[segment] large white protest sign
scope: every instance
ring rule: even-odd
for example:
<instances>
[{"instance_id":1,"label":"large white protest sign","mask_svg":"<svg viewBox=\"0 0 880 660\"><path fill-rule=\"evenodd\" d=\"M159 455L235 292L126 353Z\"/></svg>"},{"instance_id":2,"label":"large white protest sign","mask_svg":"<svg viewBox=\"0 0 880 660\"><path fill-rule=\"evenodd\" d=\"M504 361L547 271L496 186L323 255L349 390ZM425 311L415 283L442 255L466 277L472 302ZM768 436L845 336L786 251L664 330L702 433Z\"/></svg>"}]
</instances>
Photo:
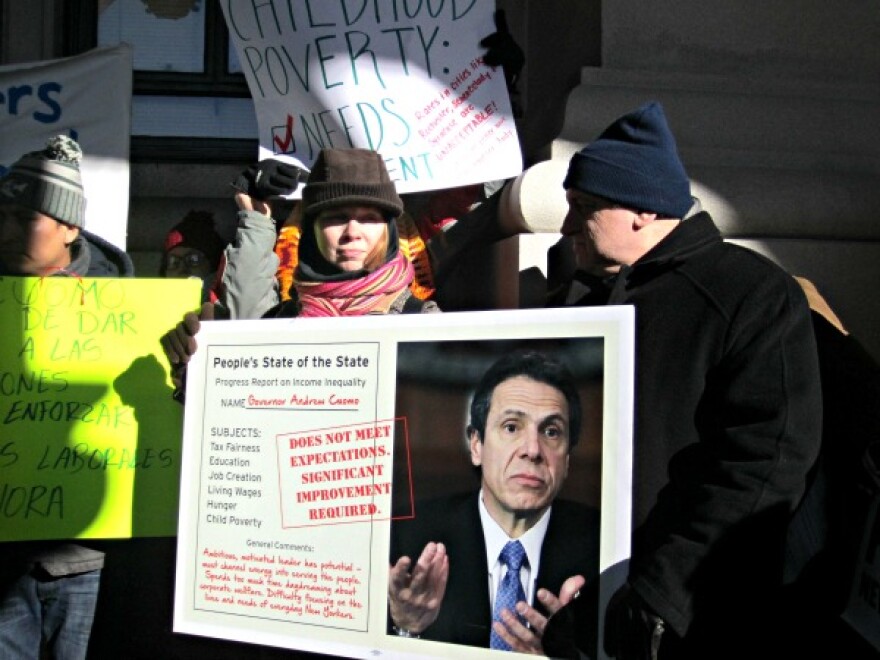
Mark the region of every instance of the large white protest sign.
<instances>
[{"instance_id":1,"label":"large white protest sign","mask_svg":"<svg viewBox=\"0 0 880 660\"><path fill-rule=\"evenodd\" d=\"M630 306L560 310L518 310L430 315L361 316L351 318L205 322L199 332L199 348L188 368L175 599L174 631L349 657L406 656L481 658L488 650L455 642L400 638L389 628L387 592L393 541L407 525L441 522L421 513L427 501L462 495L475 498L480 483L464 444L469 398L478 380L497 359L527 348L567 365L581 404L580 442L568 444L565 484L554 501L550 519L571 507L594 512L589 525L567 525L564 543L549 531L543 543L567 558L585 544L592 548L581 602L592 602L578 632L591 631L589 657L602 657L600 616L605 602L619 583L619 568L629 555L633 354L633 314ZM450 581L461 583L464 560L450 545ZM488 622L473 620L467 625L484 627L488 645ZM485 580L476 579L473 588L486 589ZM458 527L457 515L445 523Z\"/></svg>"},{"instance_id":2,"label":"large white protest sign","mask_svg":"<svg viewBox=\"0 0 880 660\"><path fill-rule=\"evenodd\" d=\"M110 48L96 49L75 57L4 66L0 67L0 175L25 153L42 149L50 137L60 134L69 135L79 142L84 153L81 169L86 199L86 228L125 250L127 233L132 75L132 56L130 46L123 44Z\"/></svg>"},{"instance_id":3,"label":"large white protest sign","mask_svg":"<svg viewBox=\"0 0 880 660\"><path fill-rule=\"evenodd\" d=\"M368 2L364 0L294 0L254 3L249 0L222 0L222 4L231 37L254 100L259 132L260 158L285 154L310 167L321 148L363 147L381 152L400 193L459 186L515 176L522 171L522 158L502 70L483 65L480 40L495 31L492 0L434 0L414 2Z\"/></svg>"}]
</instances>

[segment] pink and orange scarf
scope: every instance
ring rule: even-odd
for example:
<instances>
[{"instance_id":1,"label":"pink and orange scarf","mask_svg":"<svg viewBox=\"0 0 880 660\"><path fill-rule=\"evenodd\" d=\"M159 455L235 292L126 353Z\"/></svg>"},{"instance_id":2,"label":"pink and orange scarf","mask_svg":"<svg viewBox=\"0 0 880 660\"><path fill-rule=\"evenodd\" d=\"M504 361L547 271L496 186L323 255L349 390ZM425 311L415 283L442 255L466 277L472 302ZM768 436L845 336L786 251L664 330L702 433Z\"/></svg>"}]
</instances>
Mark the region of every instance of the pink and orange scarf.
<instances>
[{"instance_id":1,"label":"pink and orange scarf","mask_svg":"<svg viewBox=\"0 0 880 660\"><path fill-rule=\"evenodd\" d=\"M331 282L320 282L298 281L294 283L300 306L299 316L306 317L351 316L388 313L393 303L410 284L414 277L414 269L412 263L402 254L398 252L394 258L379 268L361 278Z\"/></svg>"}]
</instances>

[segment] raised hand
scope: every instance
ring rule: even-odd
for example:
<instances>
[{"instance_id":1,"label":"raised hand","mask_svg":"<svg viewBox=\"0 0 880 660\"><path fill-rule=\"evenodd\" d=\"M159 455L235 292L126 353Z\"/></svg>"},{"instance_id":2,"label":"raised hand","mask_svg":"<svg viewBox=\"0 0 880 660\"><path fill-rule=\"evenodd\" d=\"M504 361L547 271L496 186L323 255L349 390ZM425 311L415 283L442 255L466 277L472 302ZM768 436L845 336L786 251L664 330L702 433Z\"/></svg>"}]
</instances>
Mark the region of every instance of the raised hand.
<instances>
[{"instance_id":1,"label":"raised hand","mask_svg":"<svg viewBox=\"0 0 880 660\"><path fill-rule=\"evenodd\" d=\"M389 576L389 603L391 618L397 628L413 634L419 634L435 621L439 613L445 592L449 573L449 560L443 543L427 543L414 566L410 557L401 557L391 568Z\"/></svg>"},{"instance_id":2,"label":"raised hand","mask_svg":"<svg viewBox=\"0 0 880 660\"><path fill-rule=\"evenodd\" d=\"M276 159L268 158L246 168L231 184L236 190L258 200L264 201L272 198L292 194L298 187L301 180L305 178L305 171L297 166Z\"/></svg>"},{"instance_id":3,"label":"raised hand","mask_svg":"<svg viewBox=\"0 0 880 660\"><path fill-rule=\"evenodd\" d=\"M516 85L521 71L525 63L525 55L522 49L515 41L509 31L504 10L495 11L494 17L496 28L496 32L489 35L481 40L479 45L487 49L483 57L484 64L495 67L502 67L504 72L508 90L511 94L516 93Z\"/></svg>"},{"instance_id":4,"label":"raised hand","mask_svg":"<svg viewBox=\"0 0 880 660\"><path fill-rule=\"evenodd\" d=\"M546 611L546 615L521 600L516 606L516 614L506 610L502 613L502 620L493 624L494 631L509 644L512 651L540 655L545 655L542 643L543 634L550 616L574 599L586 582L583 576L577 575L568 578L561 587L558 596L547 589L539 589L536 595L538 600ZM524 624L522 618L528 625Z\"/></svg>"}]
</instances>

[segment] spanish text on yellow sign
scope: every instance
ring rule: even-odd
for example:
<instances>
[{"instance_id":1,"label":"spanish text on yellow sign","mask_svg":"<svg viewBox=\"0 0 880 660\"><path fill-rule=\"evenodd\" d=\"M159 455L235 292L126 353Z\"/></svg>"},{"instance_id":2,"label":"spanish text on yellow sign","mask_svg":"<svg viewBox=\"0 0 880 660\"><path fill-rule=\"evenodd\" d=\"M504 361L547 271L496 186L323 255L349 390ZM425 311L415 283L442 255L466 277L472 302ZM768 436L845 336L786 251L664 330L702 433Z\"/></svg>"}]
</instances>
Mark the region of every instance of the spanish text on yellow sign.
<instances>
[{"instance_id":1,"label":"spanish text on yellow sign","mask_svg":"<svg viewBox=\"0 0 880 660\"><path fill-rule=\"evenodd\" d=\"M199 303L200 284L197 280L0 277L0 480L0 540L103 538L174 535L176 530L182 409L173 399L169 371L159 338Z\"/></svg>"}]
</instances>

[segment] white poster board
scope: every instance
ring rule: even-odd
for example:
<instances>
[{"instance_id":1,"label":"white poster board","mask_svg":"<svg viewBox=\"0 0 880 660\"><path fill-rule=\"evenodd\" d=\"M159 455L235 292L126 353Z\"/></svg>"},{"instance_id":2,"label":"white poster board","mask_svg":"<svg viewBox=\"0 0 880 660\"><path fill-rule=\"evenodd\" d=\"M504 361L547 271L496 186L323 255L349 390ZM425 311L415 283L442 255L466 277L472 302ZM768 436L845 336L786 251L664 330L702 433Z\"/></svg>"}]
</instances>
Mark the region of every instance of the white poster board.
<instances>
[{"instance_id":1,"label":"white poster board","mask_svg":"<svg viewBox=\"0 0 880 660\"><path fill-rule=\"evenodd\" d=\"M86 200L85 227L125 251L126 245L129 195L129 157L132 81L132 51L127 44L97 49L73 57L29 63L0 66L0 176L24 153L42 150L48 138L62 133L77 140L83 151L81 170Z\"/></svg>"},{"instance_id":2,"label":"white poster board","mask_svg":"<svg viewBox=\"0 0 880 660\"><path fill-rule=\"evenodd\" d=\"M605 603L617 584L605 583L604 576L629 557L634 318L631 306L594 308L353 317L355 318L203 322L198 349L189 367L184 429L174 631L348 657L393 655L479 657L487 650L389 635L386 615L391 525L430 488L470 488L465 479L448 476L448 469L473 470L462 448L470 390L495 358L517 348L537 348L565 363L587 394L581 444L571 451L568 486L591 489L591 504L601 510L601 528L582 532L600 536L596 575L584 576L598 585L598 600ZM445 442L452 448L438 459Z\"/></svg>"},{"instance_id":3,"label":"white poster board","mask_svg":"<svg viewBox=\"0 0 880 660\"><path fill-rule=\"evenodd\" d=\"M259 133L260 159L283 153L310 168L321 148L367 147L382 154L399 193L454 187L516 176L522 171L522 158L503 71L483 64L480 40L494 32L493 0L451 0L440 2L315 2L296 0L281 3L222 0L222 5L230 35L254 100Z\"/></svg>"}]
</instances>

